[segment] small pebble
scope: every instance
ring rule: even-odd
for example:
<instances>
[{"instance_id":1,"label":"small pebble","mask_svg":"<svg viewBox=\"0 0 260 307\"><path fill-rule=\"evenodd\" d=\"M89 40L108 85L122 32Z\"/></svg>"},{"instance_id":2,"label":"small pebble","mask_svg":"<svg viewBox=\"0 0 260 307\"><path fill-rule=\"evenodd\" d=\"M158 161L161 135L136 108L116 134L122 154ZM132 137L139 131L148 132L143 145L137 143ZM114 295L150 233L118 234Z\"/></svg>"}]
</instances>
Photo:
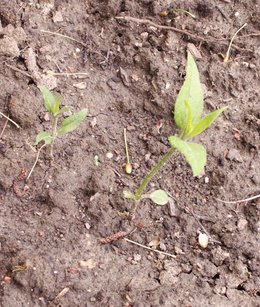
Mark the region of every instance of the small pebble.
<instances>
[{"instance_id":1,"label":"small pebble","mask_svg":"<svg viewBox=\"0 0 260 307\"><path fill-rule=\"evenodd\" d=\"M63 22L63 17L61 12L59 11L58 11L54 14L53 18L53 22L56 23Z\"/></svg>"},{"instance_id":2,"label":"small pebble","mask_svg":"<svg viewBox=\"0 0 260 307\"><path fill-rule=\"evenodd\" d=\"M85 226L88 231L91 227L89 223L85 223Z\"/></svg>"},{"instance_id":3,"label":"small pebble","mask_svg":"<svg viewBox=\"0 0 260 307\"><path fill-rule=\"evenodd\" d=\"M205 177L205 182L206 184L209 183L209 178L207 177Z\"/></svg>"},{"instance_id":4,"label":"small pebble","mask_svg":"<svg viewBox=\"0 0 260 307\"><path fill-rule=\"evenodd\" d=\"M236 149L230 149L228 152L227 156L227 160L228 158L229 160L242 163L243 161L242 156L241 158L240 152Z\"/></svg>"},{"instance_id":5,"label":"small pebble","mask_svg":"<svg viewBox=\"0 0 260 307\"><path fill-rule=\"evenodd\" d=\"M207 235L204 233L200 233L198 238L198 242L199 244L202 248L206 248L208 245L208 240L209 240Z\"/></svg>"},{"instance_id":6,"label":"small pebble","mask_svg":"<svg viewBox=\"0 0 260 307\"><path fill-rule=\"evenodd\" d=\"M139 262L141 259L142 258L140 254L134 254L133 260L137 262Z\"/></svg>"},{"instance_id":7,"label":"small pebble","mask_svg":"<svg viewBox=\"0 0 260 307\"><path fill-rule=\"evenodd\" d=\"M245 229L248 223L246 219L242 218L238 220L237 226L238 230L242 231L243 230Z\"/></svg>"},{"instance_id":8,"label":"small pebble","mask_svg":"<svg viewBox=\"0 0 260 307\"><path fill-rule=\"evenodd\" d=\"M111 159L113 158L113 153L109 152L106 154L106 158Z\"/></svg>"},{"instance_id":9,"label":"small pebble","mask_svg":"<svg viewBox=\"0 0 260 307\"><path fill-rule=\"evenodd\" d=\"M161 251L166 251L166 245L164 243L160 243L159 247Z\"/></svg>"}]
</instances>

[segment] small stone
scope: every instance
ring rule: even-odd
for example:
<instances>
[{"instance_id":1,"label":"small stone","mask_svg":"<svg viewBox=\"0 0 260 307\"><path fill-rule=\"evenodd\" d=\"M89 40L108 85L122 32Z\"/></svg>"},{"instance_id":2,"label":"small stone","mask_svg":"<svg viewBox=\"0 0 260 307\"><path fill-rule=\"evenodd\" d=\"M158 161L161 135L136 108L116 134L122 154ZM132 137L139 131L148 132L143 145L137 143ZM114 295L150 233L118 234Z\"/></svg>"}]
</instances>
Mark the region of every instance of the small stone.
<instances>
[{"instance_id":1,"label":"small stone","mask_svg":"<svg viewBox=\"0 0 260 307\"><path fill-rule=\"evenodd\" d=\"M146 162L150 159L151 155L151 153L147 153L149 154L146 154L144 158L145 162Z\"/></svg>"},{"instance_id":2,"label":"small stone","mask_svg":"<svg viewBox=\"0 0 260 307\"><path fill-rule=\"evenodd\" d=\"M50 114L48 113L47 112L44 116L44 120L46 121L50 121Z\"/></svg>"},{"instance_id":3,"label":"small stone","mask_svg":"<svg viewBox=\"0 0 260 307\"><path fill-rule=\"evenodd\" d=\"M106 154L106 158L108 159L112 159L113 157L113 153L109 152Z\"/></svg>"},{"instance_id":4,"label":"small stone","mask_svg":"<svg viewBox=\"0 0 260 307\"><path fill-rule=\"evenodd\" d=\"M139 262L141 259L142 258L140 254L134 254L133 260L136 262Z\"/></svg>"},{"instance_id":5,"label":"small stone","mask_svg":"<svg viewBox=\"0 0 260 307\"><path fill-rule=\"evenodd\" d=\"M91 297L90 300L92 302L96 302L96 298L95 297Z\"/></svg>"},{"instance_id":6,"label":"small stone","mask_svg":"<svg viewBox=\"0 0 260 307\"><path fill-rule=\"evenodd\" d=\"M4 36L0 41L0 55L8 56L13 57L17 57L20 55L20 51L17 44L16 40L14 38L6 36Z\"/></svg>"},{"instance_id":7,"label":"small stone","mask_svg":"<svg viewBox=\"0 0 260 307\"><path fill-rule=\"evenodd\" d=\"M147 33L149 32L143 32L139 35L143 38L142 39L146 40L149 34Z\"/></svg>"},{"instance_id":8,"label":"small stone","mask_svg":"<svg viewBox=\"0 0 260 307\"><path fill-rule=\"evenodd\" d=\"M119 86L119 84L112 79L111 77L107 82L107 84L112 90L116 90Z\"/></svg>"},{"instance_id":9,"label":"small stone","mask_svg":"<svg viewBox=\"0 0 260 307\"><path fill-rule=\"evenodd\" d=\"M236 149L230 149L228 152L227 156L227 160L228 158L229 160L241 163L243 162L243 160L241 156L239 151Z\"/></svg>"},{"instance_id":10,"label":"small stone","mask_svg":"<svg viewBox=\"0 0 260 307\"><path fill-rule=\"evenodd\" d=\"M243 230L245 229L248 223L248 221L246 219L242 218L238 220L237 226L238 230L242 231Z\"/></svg>"},{"instance_id":11,"label":"small stone","mask_svg":"<svg viewBox=\"0 0 260 307\"><path fill-rule=\"evenodd\" d=\"M61 12L59 11L58 11L54 14L53 18L53 22L56 23L63 22L63 17Z\"/></svg>"},{"instance_id":12,"label":"small stone","mask_svg":"<svg viewBox=\"0 0 260 307\"><path fill-rule=\"evenodd\" d=\"M206 184L209 183L209 178L207 177L205 177L205 182Z\"/></svg>"},{"instance_id":13,"label":"small stone","mask_svg":"<svg viewBox=\"0 0 260 307\"><path fill-rule=\"evenodd\" d=\"M12 282L12 278L8 276L6 276L3 278L3 282L7 284L11 284Z\"/></svg>"},{"instance_id":14,"label":"small stone","mask_svg":"<svg viewBox=\"0 0 260 307\"><path fill-rule=\"evenodd\" d=\"M169 214L171 217L176 216L178 216L178 211L175 203L173 199L171 198L169 198Z\"/></svg>"},{"instance_id":15,"label":"small stone","mask_svg":"<svg viewBox=\"0 0 260 307\"><path fill-rule=\"evenodd\" d=\"M198 238L198 242L199 244L202 248L206 248L208 245L209 238L208 237L205 233L200 233Z\"/></svg>"},{"instance_id":16,"label":"small stone","mask_svg":"<svg viewBox=\"0 0 260 307\"><path fill-rule=\"evenodd\" d=\"M159 246L160 250L162 251L166 251L166 245L164 243L160 243Z\"/></svg>"},{"instance_id":17,"label":"small stone","mask_svg":"<svg viewBox=\"0 0 260 307\"><path fill-rule=\"evenodd\" d=\"M85 226L88 231L91 227L89 223L85 223Z\"/></svg>"}]
</instances>

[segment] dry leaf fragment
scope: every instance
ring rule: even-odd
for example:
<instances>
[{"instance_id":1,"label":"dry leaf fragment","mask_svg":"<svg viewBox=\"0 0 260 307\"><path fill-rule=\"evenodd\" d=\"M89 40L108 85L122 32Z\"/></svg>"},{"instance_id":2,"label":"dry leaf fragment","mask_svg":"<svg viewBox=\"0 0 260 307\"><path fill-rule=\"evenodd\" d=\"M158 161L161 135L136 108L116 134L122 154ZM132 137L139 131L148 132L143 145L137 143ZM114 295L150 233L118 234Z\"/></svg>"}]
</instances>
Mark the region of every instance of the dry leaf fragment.
<instances>
[{"instance_id":1,"label":"dry leaf fragment","mask_svg":"<svg viewBox=\"0 0 260 307\"><path fill-rule=\"evenodd\" d=\"M87 85L85 82L78 82L80 83L75 83L72 85L78 89L82 89L80 90L85 89L86 89Z\"/></svg>"},{"instance_id":2,"label":"dry leaf fragment","mask_svg":"<svg viewBox=\"0 0 260 307\"><path fill-rule=\"evenodd\" d=\"M198 60L203 58L202 57L202 56L200 52L194 44L190 43L188 43L187 46L187 48L194 57L194 58Z\"/></svg>"},{"instance_id":3,"label":"dry leaf fragment","mask_svg":"<svg viewBox=\"0 0 260 307\"><path fill-rule=\"evenodd\" d=\"M161 241L159 236L156 237L148 243L148 246L155 249L159 246Z\"/></svg>"},{"instance_id":4,"label":"dry leaf fragment","mask_svg":"<svg viewBox=\"0 0 260 307\"><path fill-rule=\"evenodd\" d=\"M56 299L64 296L70 289L67 287L65 287L56 297Z\"/></svg>"}]
</instances>

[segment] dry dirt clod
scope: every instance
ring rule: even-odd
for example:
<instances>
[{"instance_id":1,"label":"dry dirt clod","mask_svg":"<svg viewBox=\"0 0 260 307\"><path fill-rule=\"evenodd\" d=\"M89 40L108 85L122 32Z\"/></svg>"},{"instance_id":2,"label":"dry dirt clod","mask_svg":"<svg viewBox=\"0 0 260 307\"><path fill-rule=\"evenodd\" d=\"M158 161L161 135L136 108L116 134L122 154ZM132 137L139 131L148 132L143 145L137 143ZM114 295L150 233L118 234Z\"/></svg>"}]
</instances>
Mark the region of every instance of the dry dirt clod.
<instances>
[{"instance_id":1,"label":"dry dirt clod","mask_svg":"<svg viewBox=\"0 0 260 307\"><path fill-rule=\"evenodd\" d=\"M5 36L1 39L0 40L0 55L3 56L15 57L19 57L20 53L20 51L17 43L15 39L11 37L7 36Z\"/></svg>"},{"instance_id":2,"label":"dry dirt clod","mask_svg":"<svg viewBox=\"0 0 260 307\"><path fill-rule=\"evenodd\" d=\"M227 160L228 158L229 160L241 163L243 162L243 160L240 153L237 149L230 149L228 152L227 156Z\"/></svg>"}]
</instances>

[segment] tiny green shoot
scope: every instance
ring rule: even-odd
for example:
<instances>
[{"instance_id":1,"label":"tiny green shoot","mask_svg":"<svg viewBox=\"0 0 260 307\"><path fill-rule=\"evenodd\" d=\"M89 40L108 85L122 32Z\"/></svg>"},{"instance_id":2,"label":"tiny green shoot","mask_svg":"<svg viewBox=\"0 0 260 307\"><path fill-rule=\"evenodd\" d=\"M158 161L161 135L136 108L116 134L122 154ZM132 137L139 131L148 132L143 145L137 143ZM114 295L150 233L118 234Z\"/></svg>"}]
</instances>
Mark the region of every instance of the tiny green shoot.
<instances>
[{"instance_id":1,"label":"tiny green shoot","mask_svg":"<svg viewBox=\"0 0 260 307\"><path fill-rule=\"evenodd\" d=\"M179 132L178 136L170 136L168 139L171 146L168 151L148 174L142 180L135 193L124 191L123 196L132 201L131 213L132 217L140 200L147 198L151 199L156 205L164 205L168 203L168 196L166 192L160 189L154 191L149 194L143 194L145 189L152 179L170 159L175 151L179 151L183 155L187 162L191 167L193 176L199 176L203 171L206 164L207 157L206 150L203 145L190 141L193 137L197 136L211 126L218 117L227 107L223 107L212 112L203 117L202 118L203 108L203 94L199 76L199 72L196 64L190 52L188 52L188 56L186 68L186 75L185 80L177 97L174 109L174 120Z\"/></svg>"},{"instance_id":2,"label":"tiny green shoot","mask_svg":"<svg viewBox=\"0 0 260 307\"><path fill-rule=\"evenodd\" d=\"M62 135L73 131L80 126L80 125L85 119L88 113L87 109L83 109L78 112L71 115L63 120L58 127L58 120L64 113L70 111L69 107L65 106L66 107L60 107L60 97L55 97L52 92L51 92L44 86L38 86L39 89L43 97L44 102L44 106L50 115L51 127L50 131L42 131L38 133L36 137L36 141L34 145L38 145L39 142L45 142L40 148L37 153L36 159L34 164L28 176L27 175L27 180L29 179L32 173L34 168L36 165L39 158L40 151L47 145L50 147L50 156L53 160L53 153L54 143L56 138Z\"/></svg>"}]
</instances>

